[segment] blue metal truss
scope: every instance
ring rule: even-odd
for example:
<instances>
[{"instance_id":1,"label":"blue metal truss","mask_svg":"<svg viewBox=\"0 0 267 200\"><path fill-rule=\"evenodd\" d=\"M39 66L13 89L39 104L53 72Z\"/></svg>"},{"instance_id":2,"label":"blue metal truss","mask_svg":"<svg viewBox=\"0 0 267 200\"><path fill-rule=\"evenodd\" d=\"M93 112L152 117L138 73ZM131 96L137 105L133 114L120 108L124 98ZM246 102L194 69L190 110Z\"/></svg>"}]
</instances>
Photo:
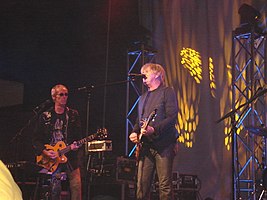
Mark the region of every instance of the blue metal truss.
<instances>
[{"instance_id":1,"label":"blue metal truss","mask_svg":"<svg viewBox=\"0 0 267 200\"><path fill-rule=\"evenodd\" d=\"M135 123L135 122L137 115L137 107L139 99L144 90L143 84L142 83L142 79L138 79L132 78L128 76L127 92L126 93L127 97L126 98L126 128L125 135L126 133L125 149L125 155L131 156L134 151L134 147L128 155L129 149L129 142L128 144L129 139L128 137ZM132 48L128 50L127 55L127 75L131 73L140 73L140 70L142 66L146 63L151 62L155 59L156 55L156 51L151 48L146 47L144 44L138 44L137 46L133 46Z\"/></svg>"},{"instance_id":2,"label":"blue metal truss","mask_svg":"<svg viewBox=\"0 0 267 200\"><path fill-rule=\"evenodd\" d=\"M266 135L256 130L265 130L266 120L266 101L264 98L264 91L266 88L266 36L257 36L254 32L236 35L233 31L232 52L232 108L233 110L243 104L247 103L247 105L238 109L234 116L232 116L231 125L233 162L233 199L236 200L243 199L250 200L254 200L258 199L260 194L263 189L261 185L262 177L262 172L266 167L266 143L267 131Z\"/></svg>"}]
</instances>

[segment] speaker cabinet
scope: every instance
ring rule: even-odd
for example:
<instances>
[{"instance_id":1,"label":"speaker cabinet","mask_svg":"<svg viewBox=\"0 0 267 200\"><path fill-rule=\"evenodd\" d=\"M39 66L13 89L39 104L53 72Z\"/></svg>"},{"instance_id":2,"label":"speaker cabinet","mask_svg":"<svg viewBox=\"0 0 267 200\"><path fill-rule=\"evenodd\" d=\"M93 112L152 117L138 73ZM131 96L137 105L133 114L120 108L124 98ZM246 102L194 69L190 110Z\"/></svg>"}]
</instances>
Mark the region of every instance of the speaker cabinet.
<instances>
[{"instance_id":1,"label":"speaker cabinet","mask_svg":"<svg viewBox=\"0 0 267 200\"><path fill-rule=\"evenodd\" d=\"M94 184L89 186L89 193L90 199L95 200L120 200L121 198L122 192L122 188L121 184Z\"/></svg>"},{"instance_id":2,"label":"speaker cabinet","mask_svg":"<svg viewBox=\"0 0 267 200\"><path fill-rule=\"evenodd\" d=\"M176 198L174 199L181 200L197 200L197 191L189 191L183 190L181 191L177 191L174 196Z\"/></svg>"}]
</instances>

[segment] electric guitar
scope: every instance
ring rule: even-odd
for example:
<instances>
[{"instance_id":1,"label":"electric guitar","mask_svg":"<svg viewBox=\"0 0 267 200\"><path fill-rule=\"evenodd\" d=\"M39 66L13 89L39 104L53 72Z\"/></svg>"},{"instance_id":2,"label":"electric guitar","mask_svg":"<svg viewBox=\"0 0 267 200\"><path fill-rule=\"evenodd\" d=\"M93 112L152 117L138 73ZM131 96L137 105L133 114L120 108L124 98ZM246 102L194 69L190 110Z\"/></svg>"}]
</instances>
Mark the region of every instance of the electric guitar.
<instances>
[{"instance_id":1,"label":"electric guitar","mask_svg":"<svg viewBox=\"0 0 267 200\"><path fill-rule=\"evenodd\" d=\"M52 150L59 153L57 154L59 155L57 158L53 159L43 154L37 156L36 159L37 165L38 165L48 170L48 171L53 173L58 167L59 164L62 163L66 163L67 161L67 157L64 155L67 153L70 151L71 151L71 145L68 145L68 146L62 141L58 141L54 146L47 144L45 146L46 150ZM78 141L77 142L77 146L81 147L84 143L97 139L103 139L107 137L107 129L103 128L102 129L98 129L96 133L93 134Z\"/></svg>"},{"instance_id":2,"label":"electric guitar","mask_svg":"<svg viewBox=\"0 0 267 200\"><path fill-rule=\"evenodd\" d=\"M151 121L153 121L157 115L157 109L154 109L156 110L152 111L147 119L142 121L143 125L142 123L141 129L146 129ZM136 147L135 154L137 162L139 160L139 156L142 146L142 138L143 134L141 132L138 136L138 142L136 143Z\"/></svg>"}]
</instances>

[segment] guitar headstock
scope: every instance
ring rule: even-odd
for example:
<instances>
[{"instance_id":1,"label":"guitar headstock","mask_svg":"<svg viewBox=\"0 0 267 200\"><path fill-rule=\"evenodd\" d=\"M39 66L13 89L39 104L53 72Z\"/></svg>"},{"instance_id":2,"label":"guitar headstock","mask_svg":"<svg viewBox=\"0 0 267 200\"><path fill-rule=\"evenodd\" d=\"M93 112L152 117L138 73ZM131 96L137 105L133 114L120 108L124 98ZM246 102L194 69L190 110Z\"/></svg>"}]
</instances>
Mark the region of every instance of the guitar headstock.
<instances>
[{"instance_id":1,"label":"guitar headstock","mask_svg":"<svg viewBox=\"0 0 267 200\"><path fill-rule=\"evenodd\" d=\"M106 128L99 128L98 130L97 128L97 133L96 134L98 139L103 139L107 138L108 134L108 132Z\"/></svg>"},{"instance_id":2,"label":"guitar headstock","mask_svg":"<svg viewBox=\"0 0 267 200\"><path fill-rule=\"evenodd\" d=\"M148 121L154 121L154 120L157 115L157 109L156 109L152 111L148 118Z\"/></svg>"},{"instance_id":3,"label":"guitar headstock","mask_svg":"<svg viewBox=\"0 0 267 200\"><path fill-rule=\"evenodd\" d=\"M157 109L154 109L150 114L148 118L144 120L141 120L140 122L140 126L145 129L146 129L148 125L151 121L155 121L154 120L157 115Z\"/></svg>"}]
</instances>

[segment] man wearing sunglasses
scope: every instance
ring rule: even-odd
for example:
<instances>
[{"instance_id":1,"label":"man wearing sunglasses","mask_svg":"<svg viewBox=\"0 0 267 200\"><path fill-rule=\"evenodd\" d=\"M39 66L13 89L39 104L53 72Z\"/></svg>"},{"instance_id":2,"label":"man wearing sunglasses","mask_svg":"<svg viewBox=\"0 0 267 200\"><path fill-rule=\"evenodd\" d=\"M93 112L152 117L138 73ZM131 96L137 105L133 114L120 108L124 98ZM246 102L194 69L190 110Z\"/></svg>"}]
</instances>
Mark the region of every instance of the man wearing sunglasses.
<instances>
[{"instance_id":1,"label":"man wearing sunglasses","mask_svg":"<svg viewBox=\"0 0 267 200\"><path fill-rule=\"evenodd\" d=\"M61 181L63 178L62 174L67 173L68 177L71 195L72 200L82 200L81 189L82 191L81 182L81 177L80 170L78 162L78 151L77 151L79 147L75 141L81 139L81 124L79 115L77 110L72 109L66 106L68 98L68 90L66 86L59 84L54 86L51 90L51 96L55 105L50 109L44 112L40 115L37 123L33 140L33 145L36 151L36 154L44 157L48 161L56 161L61 156L55 149L51 148L48 149L47 146L51 147L55 147L63 141L66 145L70 145L71 151L66 154L67 162L56 163L57 164L52 167L57 166L51 173L51 199L53 200L60 199L61 187ZM49 171L49 169L45 169Z\"/></svg>"}]
</instances>

